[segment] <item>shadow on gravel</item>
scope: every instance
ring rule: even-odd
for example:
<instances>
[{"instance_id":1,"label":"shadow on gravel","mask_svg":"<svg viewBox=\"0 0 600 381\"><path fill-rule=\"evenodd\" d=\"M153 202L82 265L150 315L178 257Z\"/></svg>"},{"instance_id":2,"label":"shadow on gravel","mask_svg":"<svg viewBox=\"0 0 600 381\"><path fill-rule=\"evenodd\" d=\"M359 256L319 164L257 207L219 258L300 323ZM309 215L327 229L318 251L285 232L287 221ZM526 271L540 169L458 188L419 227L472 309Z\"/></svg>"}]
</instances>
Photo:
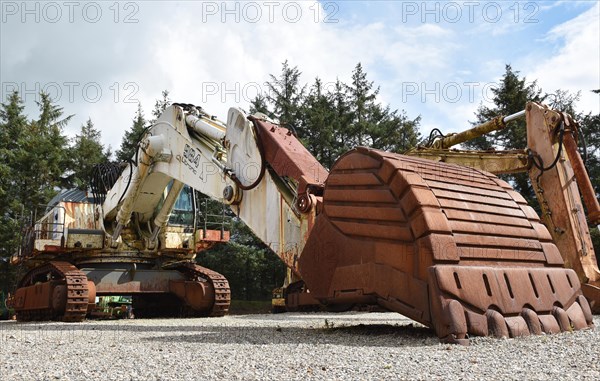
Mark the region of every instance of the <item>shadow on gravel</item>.
<instances>
[{"instance_id":1,"label":"shadow on gravel","mask_svg":"<svg viewBox=\"0 0 600 381\"><path fill-rule=\"evenodd\" d=\"M355 347L395 347L404 346L409 347L432 346L438 345L438 340L433 330L422 326L387 324L339 324L341 325L325 324L307 327L247 326L249 327L182 325L177 326L122 324L106 325L102 324L34 323L18 323L6 324L0 323L0 343L5 336L36 338L44 338L53 331L66 339L78 337L78 340L96 342L99 337L128 340L130 335L132 340L166 343L222 344L264 345L277 344L298 344L318 345L328 344Z\"/></svg>"},{"instance_id":2,"label":"shadow on gravel","mask_svg":"<svg viewBox=\"0 0 600 381\"><path fill-rule=\"evenodd\" d=\"M202 344L234 344L257 345L284 344L325 344L362 347L368 346L372 347L427 346L438 345L439 341L433 330L423 327L418 327L411 324L402 326L381 324L377 325L366 325L361 324L348 326L330 327L298 328L290 327L209 327L198 329L198 327L187 333L185 331L178 335L165 335L143 338L142 340L170 343L174 342Z\"/></svg>"},{"instance_id":3,"label":"shadow on gravel","mask_svg":"<svg viewBox=\"0 0 600 381\"><path fill-rule=\"evenodd\" d=\"M234 326L168 325L168 321L162 321L160 325L147 325L148 321L136 321L130 320L123 323L116 321L114 325L98 324L91 322L80 324L58 323L8 323L0 322L0 335L9 335L26 334L44 337L44 333L59 332L65 337L79 337L90 338L99 337L126 340L130 336L134 336L136 340L151 342L173 343L252 345L291 344L328 344L355 347L407 347L436 346L439 342L433 330L419 325L407 324L376 324L332 323L325 321L310 327L246 326Z\"/></svg>"}]
</instances>

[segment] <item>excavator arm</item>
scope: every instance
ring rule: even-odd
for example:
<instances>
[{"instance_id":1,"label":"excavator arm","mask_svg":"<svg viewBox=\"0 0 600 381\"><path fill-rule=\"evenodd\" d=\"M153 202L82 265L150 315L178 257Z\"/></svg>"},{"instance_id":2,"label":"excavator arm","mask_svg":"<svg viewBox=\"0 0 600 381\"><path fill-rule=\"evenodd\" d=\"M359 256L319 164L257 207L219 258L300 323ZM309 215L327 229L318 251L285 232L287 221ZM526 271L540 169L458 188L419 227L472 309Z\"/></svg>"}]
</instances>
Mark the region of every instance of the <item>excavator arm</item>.
<instances>
[{"instance_id":1,"label":"excavator arm","mask_svg":"<svg viewBox=\"0 0 600 381\"><path fill-rule=\"evenodd\" d=\"M105 227L117 245L122 228L129 224L133 213L142 225L152 220L152 227L148 245L154 248L183 183L214 199L226 203L249 226L259 238L281 257L285 264L297 273L297 262L309 231L314 221L317 200L322 191L327 172L306 149L293 134L259 115L248 117L240 110L233 108L229 110L227 126L204 113L201 109L191 105L174 105L166 109L142 140L135 165L125 170L107 195L101 210ZM166 199L162 202L164 189L172 181L172 185Z\"/></svg>"}]
</instances>

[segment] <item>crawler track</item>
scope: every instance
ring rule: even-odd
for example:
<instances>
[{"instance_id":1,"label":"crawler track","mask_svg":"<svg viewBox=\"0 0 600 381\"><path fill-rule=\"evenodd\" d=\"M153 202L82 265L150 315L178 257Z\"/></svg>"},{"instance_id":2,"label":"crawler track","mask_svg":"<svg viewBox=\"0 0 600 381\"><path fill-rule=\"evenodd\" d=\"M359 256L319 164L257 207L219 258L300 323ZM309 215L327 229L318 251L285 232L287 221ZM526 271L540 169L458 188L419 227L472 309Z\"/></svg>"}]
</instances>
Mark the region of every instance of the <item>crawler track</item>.
<instances>
[{"instance_id":1,"label":"crawler track","mask_svg":"<svg viewBox=\"0 0 600 381\"><path fill-rule=\"evenodd\" d=\"M221 317L228 313L231 300L231 294L229 284L226 278L222 274L196 264L190 263L186 263L179 269L185 273L193 280L205 279L211 283L214 289L215 297L214 303L210 311L208 311L207 316L214 317Z\"/></svg>"},{"instance_id":2,"label":"crawler track","mask_svg":"<svg viewBox=\"0 0 600 381\"><path fill-rule=\"evenodd\" d=\"M89 297L88 281L86 275L73 265L67 262L63 262L53 261L32 270L27 274L23 278L20 282L16 295L16 316L18 321L45 320L60 320L68 322L80 322L84 320L86 316L88 307ZM20 289L39 284L44 277L46 278L46 283L52 283L52 291L58 286L66 286L66 302L63 307L58 309L54 300L36 299L32 300L29 294L19 293ZM29 297L29 301L24 299Z\"/></svg>"}]
</instances>

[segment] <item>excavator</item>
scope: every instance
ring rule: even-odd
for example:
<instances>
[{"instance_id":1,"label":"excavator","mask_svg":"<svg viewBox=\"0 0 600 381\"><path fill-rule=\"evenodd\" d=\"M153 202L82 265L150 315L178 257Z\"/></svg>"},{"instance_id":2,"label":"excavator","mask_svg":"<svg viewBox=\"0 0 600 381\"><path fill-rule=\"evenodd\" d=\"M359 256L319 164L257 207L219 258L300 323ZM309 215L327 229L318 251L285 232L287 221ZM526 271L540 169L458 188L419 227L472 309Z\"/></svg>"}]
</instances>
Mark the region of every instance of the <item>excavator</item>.
<instances>
[{"instance_id":1,"label":"excavator","mask_svg":"<svg viewBox=\"0 0 600 381\"><path fill-rule=\"evenodd\" d=\"M86 231L67 224L60 241L45 247L37 230L23 259L32 264L32 270L23 278L14 298L17 317L51 309L52 316L69 320L73 281L88 290L81 308L86 308L89 289L104 290L107 282L116 287L144 280L157 286L157 293L201 312L214 311L222 298L220 277L193 264L192 257L182 254L197 238L185 228L169 224L175 202L185 185L229 206L265 244L271 248L310 291L311 297L328 306L356 303L377 306L400 313L433 329L442 342L468 344L470 335L509 337L585 329L593 326L591 307L582 290L581 282L589 285L591 278L580 279L578 271L563 265L571 259L581 259L582 252L564 254L536 213L510 185L489 172L455 164L358 147L342 155L328 172L306 149L292 131L259 114L247 115L240 109L230 108L225 125L192 104L175 104L167 108L152 127L148 129L131 168L124 170L115 182L102 180L97 192L104 202L82 215L97 223L101 230ZM539 164L548 152L565 156L557 141L555 131L561 125L560 140L564 146L575 130L567 117L542 105L530 102L525 113L529 125L536 126L548 147L530 147ZM545 193L560 188L549 175L553 172L568 184L572 202L580 206L578 188L586 188L586 183L569 175L570 161L565 159L551 169L545 169L540 179ZM577 215L571 210L565 218L577 219L579 230L564 230L565 236L589 232L580 207ZM596 266L594 252L587 250L585 266ZM36 287L46 290L43 298L36 299ZM593 206L588 205L590 219L595 218ZM128 269L117 268L114 263L128 264Z\"/></svg>"},{"instance_id":2,"label":"excavator","mask_svg":"<svg viewBox=\"0 0 600 381\"><path fill-rule=\"evenodd\" d=\"M109 163L96 166L91 181L92 198L87 197L85 192L75 190L63 191L52 200L40 219L24 230L20 249L11 259L12 265L23 265L30 270L18 281L17 289L10 301L18 321L41 320L59 320L78 323L87 317L105 316L102 301L127 298L128 302L118 307L133 307L136 317L179 316L223 316L228 312L230 301L229 284L223 275L195 264L196 253L229 239L229 231L215 228L219 221L212 221L212 229L207 229L206 219L209 215L203 214L204 225L200 223L198 206L193 188L178 180L182 174L194 185L201 180L192 174L198 170L193 165L198 163L198 156L191 147L195 145L186 131L178 131L166 121L159 121L150 130L135 156L128 164ZM154 152L156 139L165 144L182 143L180 155L172 159L166 147L164 151ZM213 147L216 143L209 138L204 138L204 147ZM217 121L209 119L208 123L220 127ZM158 163L164 163L164 167L154 170Z\"/></svg>"}]
</instances>

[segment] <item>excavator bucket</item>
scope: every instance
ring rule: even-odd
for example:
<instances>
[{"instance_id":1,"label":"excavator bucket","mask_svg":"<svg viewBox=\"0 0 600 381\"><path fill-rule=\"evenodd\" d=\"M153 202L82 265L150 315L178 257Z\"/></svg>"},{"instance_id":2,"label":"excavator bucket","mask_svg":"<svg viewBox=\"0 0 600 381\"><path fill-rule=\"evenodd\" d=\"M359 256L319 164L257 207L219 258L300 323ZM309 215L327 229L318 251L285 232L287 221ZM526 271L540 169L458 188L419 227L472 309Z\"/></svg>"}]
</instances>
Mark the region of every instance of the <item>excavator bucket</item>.
<instances>
[{"instance_id":1,"label":"excavator bucket","mask_svg":"<svg viewBox=\"0 0 600 381\"><path fill-rule=\"evenodd\" d=\"M323 303L375 303L432 327L443 342L467 343L469 335L513 337L591 328L593 323L589 304L582 294L579 279L573 270L563 268L563 260L548 231L540 222L538 215L510 185L489 173L465 167L436 162L358 147L342 156L333 167L327 180L319 214L299 260L299 270L313 296Z\"/></svg>"}]
</instances>

